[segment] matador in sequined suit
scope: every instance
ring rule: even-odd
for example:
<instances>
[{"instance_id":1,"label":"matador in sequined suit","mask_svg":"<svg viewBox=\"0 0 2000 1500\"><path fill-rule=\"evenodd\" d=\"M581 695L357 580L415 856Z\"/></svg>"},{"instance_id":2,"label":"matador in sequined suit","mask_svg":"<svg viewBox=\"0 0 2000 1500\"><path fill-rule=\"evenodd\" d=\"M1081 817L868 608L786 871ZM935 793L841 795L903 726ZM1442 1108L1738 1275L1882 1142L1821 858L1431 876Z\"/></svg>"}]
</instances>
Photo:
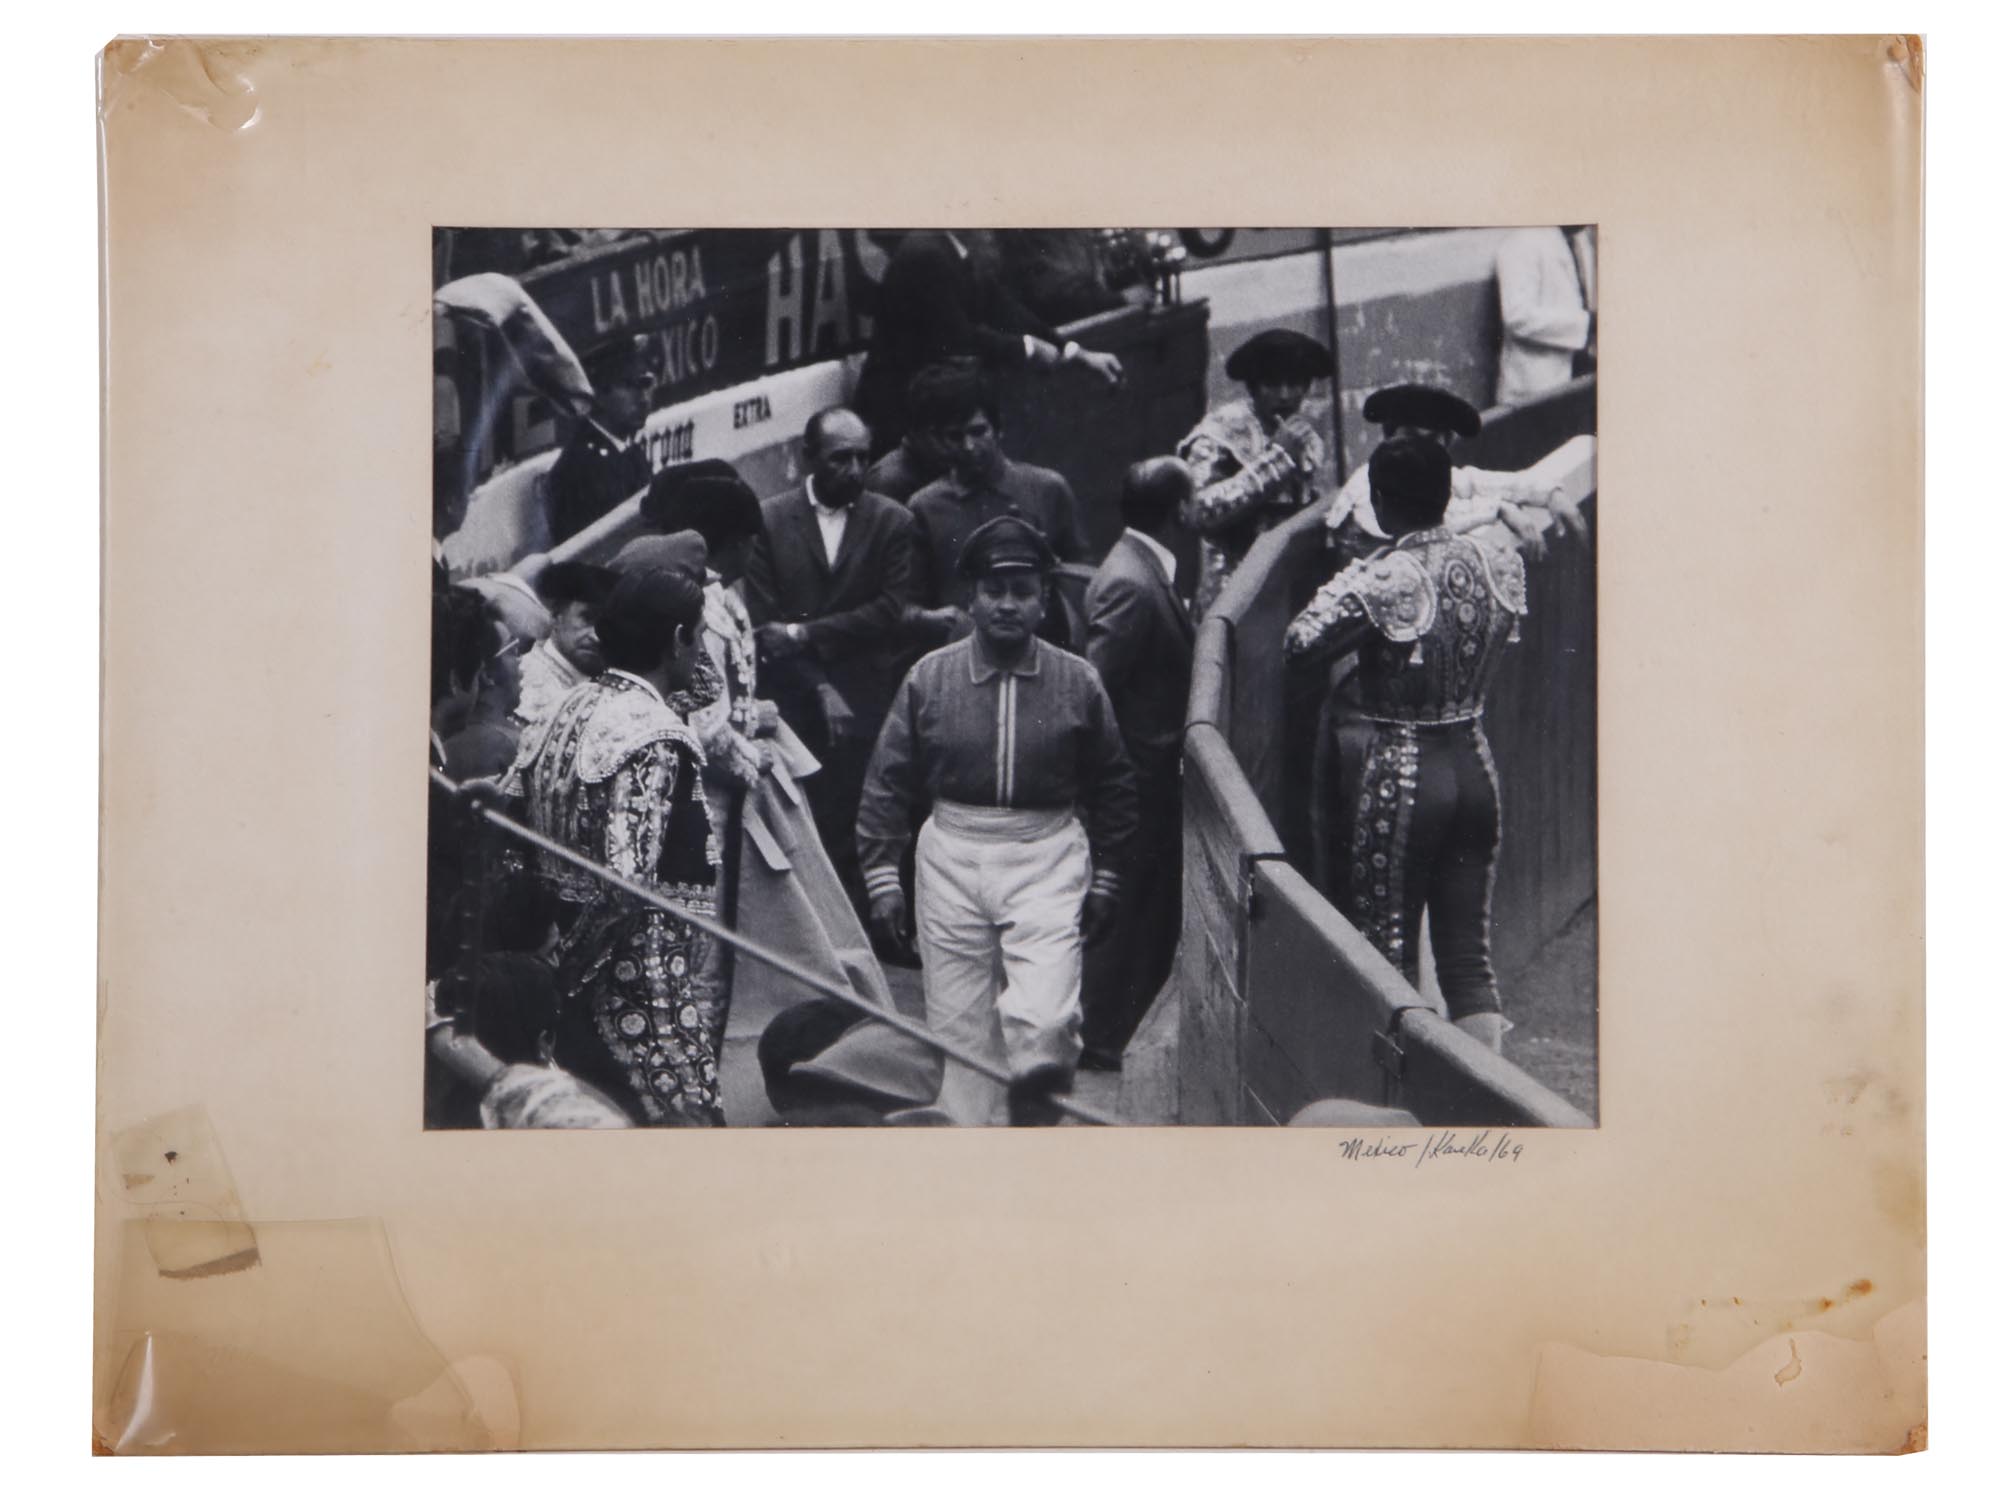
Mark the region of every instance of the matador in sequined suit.
<instances>
[{"instance_id":1,"label":"matador in sequined suit","mask_svg":"<svg viewBox=\"0 0 2000 1500\"><path fill-rule=\"evenodd\" d=\"M677 573L651 568L620 578L597 623L608 670L571 691L550 716L528 730L502 791L524 797L527 820L537 831L697 915L715 916L718 854L702 788L703 750L667 695L702 617L701 585ZM538 851L538 871L559 901L557 964L562 1008L553 1045L556 1063L611 1096L636 1122L647 1125L720 1125L718 1006L705 933L567 863Z\"/></svg>"},{"instance_id":2,"label":"matador in sequined suit","mask_svg":"<svg viewBox=\"0 0 2000 1500\"><path fill-rule=\"evenodd\" d=\"M1286 632L1285 651L1293 659L1359 657L1332 716L1323 797L1321 876L1331 900L1415 985L1423 918L1429 915L1438 982L1454 1022L1495 1049L1505 1028L1491 958L1491 898L1500 834L1499 788L1481 717L1487 686L1526 609L1525 568L1513 546L1449 532L1441 523L1452 493L1450 460L1441 444L1401 436L1381 444L1369 464L1376 512L1393 540L1387 548L1348 566L1319 591Z\"/></svg>"},{"instance_id":3,"label":"matador in sequined suit","mask_svg":"<svg viewBox=\"0 0 2000 1500\"><path fill-rule=\"evenodd\" d=\"M1277 328L1257 334L1229 356L1224 372L1245 384L1249 398L1215 407L1181 442L1175 452L1192 470L1195 487L1182 509L1182 522L1200 537L1200 562L1192 610L1197 619L1206 613L1260 534L1318 496L1319 486L1332 478L1323 435L1324 409L1308 409L1305 398L1315 382L1333 375L1332 354L1315 339Z\"/></svg>"}]
</instances>

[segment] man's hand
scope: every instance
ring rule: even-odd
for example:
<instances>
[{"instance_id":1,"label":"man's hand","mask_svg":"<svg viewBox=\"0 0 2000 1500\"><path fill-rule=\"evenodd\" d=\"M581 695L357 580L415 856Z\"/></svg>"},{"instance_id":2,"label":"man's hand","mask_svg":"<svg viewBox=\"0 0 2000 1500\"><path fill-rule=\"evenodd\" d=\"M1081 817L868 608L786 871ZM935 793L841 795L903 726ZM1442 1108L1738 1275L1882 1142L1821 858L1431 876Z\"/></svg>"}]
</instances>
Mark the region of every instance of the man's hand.
<instances>
[{"instance_id":1,"label":"man's hand","mask_svg":"<svg viewBox=\"0 0 2000 1500\"><path fill-rule=\"evenodd\" d=\"M1558 536L1564 536L1573 532L1580 540L1587 542L1591 533L1577 503L1568 497L1563 487L1558 485L1551 490L1545 502L1546 507L1555 518L1555 529Z\"/></svg>"},{"instance_id":2,"label":"man's hand","mask_svg":"<svg viewBox=\"0 0 2000 1500\"><path fill-rule=\"evenodd\" d=\"M1317 436L1310 422L1301 414L1295 414L1283 422L1273 434L1272 441L1289 455L1295 464L1304 468L1317 447Z\"/></svg>"},{"instance_id":3,"label":"man's hand","mask_svg":"<svg viewBox=\"0 0 2000 1500\"><path fill-rule=\"evenodd\" d=\"M773 622L757 627L754 634L758 649L767 660L782 661L798 653L803 645L787 625Z\"/></svg>"},{"instance_id":4,"label":"man's hand","mask_svg":"<svg viewBox=\"0 0 2000 1500\"><path fill-rule=\"evenodd\" d=\"M1539 561L1546 556L1547 544L1539 529L1525 516L1519 507L1510 503L1503 503L1500 507L1500 519L1516 537L1521 552L1530 560Z\"/></svg>"},{"instance_id":5,"label":"man's hand","mask_svg":"<svg viewBox=\"0 0 2000 1500\"><path fill-rule=\"evenodd\" d=\"M499 785L500 777L472 777L458 784L458 803L470 817L488 809L507 812L510 799L502 795Z\"/></svg>"},{"instance_id":6,"label":"man's hand","mask_svg":"<svg viewBox=\"0 0 2000 1500\"><path fill-rule=\"evenodd\" d=\"M831 683L822 683L817 689L830 743L838 745L844 743L859 732L855 714L844 698Z\"/></svg>"},{"instance_id":7,"label":"man's hand","mask_svg":"<svg viewBox=\"0 0 2000 1500\"><path fill-rule=\"evenodd\" d=\"M1035 369L1050 369L1060 363L1062 356L1059 347L1034 335L1023 335L1028 364Z\"/></svg>"},{"instance_id":8,"label":"man's hand","mask_svg":"<svg viewBox=\"0 0 2000 1500\"><path fill-rule=\"evenodd\" d=\"M1079 349L1075 362L1088 369L1108 386L1115 389L1122 385L1124 379L1122 362L1112 353Z\"/></svg>"},{"instance_id":9,"label":"man's hand","mask_svg":"<svg viewBox=\"0 0 2000 1500\"><path fill-rule=\"evenodd\" d=\"M753 706L756 719L755 733L760 736L775 735L782 724L781 710L774 701L764 699L754 700Z\"/></svg>"},{"instance_id":10,"label":"man's hand","mask_svg":"<svg viewBox=\"0 0 2000 1500\"><path fill-rule=\"evenodd\" d=\"M1093 947L1109 934L1117 916L1117 897L1104 892L1093 890L1086 895L1082 908L1080 923L1082 941L1086 948Z\"/></svg>"},{"instance_id":11,"label":"man's hand","mask_svg":"<svg viewBox=\"0 0 2000 1500\"><path fill-rule=\"evenodd\" d=\"M913 950L914 934L906 899L898 889L878 896L871 901L869 917L870 929L886 952L898 958L908 957Z\"/></svg>"}]
</instances>

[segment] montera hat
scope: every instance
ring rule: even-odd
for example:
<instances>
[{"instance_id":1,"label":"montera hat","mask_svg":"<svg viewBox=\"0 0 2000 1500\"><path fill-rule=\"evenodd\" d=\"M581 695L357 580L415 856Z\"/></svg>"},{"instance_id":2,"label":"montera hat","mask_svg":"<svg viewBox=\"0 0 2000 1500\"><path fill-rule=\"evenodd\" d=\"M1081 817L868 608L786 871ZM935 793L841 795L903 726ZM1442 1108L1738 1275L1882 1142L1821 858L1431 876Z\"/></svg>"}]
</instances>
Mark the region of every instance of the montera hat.
<instances>
[{"instance_id":1,"label":"montera hat","mask_svg":"<svg viewBox=\"0 0 2000 1500\"><path fill-rule=\"evenodd\" d=\"M551 562L536 578L533 588L546 606L556 608L575 603L594 607L601 606L608 597L619 576L609 567L582 561Z\"/></svg>"},{"instance_id":2,"label":"montera hat","mask_svg":"<svg viewBox=\"0 0 2000 1500\"><path fill-rule=\"evenodd\" d=\"M1225 363L1225 372L1230 378L1246 384L1256 384L1274 380L1296 380L1309 382L1334 375L1334 360L1328 349L1317 340L1289 329L1268 329L1259 333L1237 348Z\"/></svg>"},{"instance_id":3,"label":"montera hat","mask_svg":"<svg viewBox=\"0 0 2000 1500\"><path fill-rule=\"evenodd\" d=\"M1023 570L1046 574L1056 566L1056 556L1041 532L1024 519L1012 514L994 517L974 530L963 545L958 560L958 571L965 578L978 578L1000 572Z\"/></svg>"},{"instance_id":4,"label":"montera hat","mask_svg":"<svg viewBox=\"0 0 2000 1500\"><path fill-rule=\"evenodd\" d=\"M692 516L709 514L712 509L761 511L757 497L731 464L721 459L704 459L668 466L655 475L641 504L641 514L650 526L669 532L693 526Z\"/></svg>"},{"instance_id":5,"label":"montera hat","mask_svg":"<svg viewBox=\"0 0 2000 1500\"><path fill-rule=\"evenodd\" d=\"M1418 384L1401 384L1377 389L1364 402L1362 413L1365 420L1386 427L1416 427L1431 431L1447 431L1469 438L1479 432L1482 421L1478 410L1461 398L1441 388Z\"/></svg>"}]
</instances>

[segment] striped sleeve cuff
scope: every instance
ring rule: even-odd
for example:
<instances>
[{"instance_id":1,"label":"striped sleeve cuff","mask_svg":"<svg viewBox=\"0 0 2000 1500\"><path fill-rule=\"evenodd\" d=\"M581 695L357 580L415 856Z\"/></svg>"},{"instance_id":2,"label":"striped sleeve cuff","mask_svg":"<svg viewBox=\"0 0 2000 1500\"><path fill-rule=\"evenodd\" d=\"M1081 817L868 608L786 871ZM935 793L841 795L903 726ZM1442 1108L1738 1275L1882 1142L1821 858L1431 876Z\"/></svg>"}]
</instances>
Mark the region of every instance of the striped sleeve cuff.
<instances>
[{"instance_id":1,"label":"striped sleeve cuff","mask_svg":"<svg viewBox=\"0 0 2000 1500\"><path fill-rule=\"evenodd\" d=\"M1093 874L1090 889L1092 893L1107 896L1116 899L1120 893L1120 880L1116 873L1107 869L1100 869Z\"/></svg>"},{"instance_id":2,"label":"striped sleeve cuff","mask_svg":"<svg viewBox=\"0 0 2000 1500\"><path fill-rule=\"evenodd\" d=\"M901 894L900 875L894 866L880 866L864 870L863 877L867 893L871 901L890 894Z\"/></svg>"}]
</instances>

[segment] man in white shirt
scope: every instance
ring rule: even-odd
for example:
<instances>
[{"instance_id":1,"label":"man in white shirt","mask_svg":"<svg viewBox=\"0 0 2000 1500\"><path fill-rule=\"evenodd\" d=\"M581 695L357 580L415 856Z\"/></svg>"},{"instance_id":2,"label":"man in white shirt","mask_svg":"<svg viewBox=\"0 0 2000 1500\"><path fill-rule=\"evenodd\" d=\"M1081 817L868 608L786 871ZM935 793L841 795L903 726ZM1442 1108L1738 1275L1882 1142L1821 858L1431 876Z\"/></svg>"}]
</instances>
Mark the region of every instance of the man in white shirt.
<instances>
[{"instance_id":1,"label":"man in white shirt","mask_svg":"<svg viewBox=\"0 0 2000 1500\"><path fill-rule=\"evenodd\" d=\"M1512 406L1573 379L1580 355L1594 363L1596 290L1594 236L1589 226L1546 226L1516 230L1501 243L1495 262L1503 330L1495 402Z\"/></svg>"},{"instance_id":2,"label":"man in white shirt","mask_svg":"<svg viewBox=\"0 0 2000 1500\"><path fill-rule=\"evenodd\" d=\"M1558 536L1569 530L1587 538L1588 528L1573 499L1557 487L1548 489L1515 473L1455 464L1451 471L1451 494L1442 525L1459 534L1500 521L1507 526L1528 556L1539 557L1545 548L1540 529L1522 513L1524 509L1546 508L1556 516ZM1481 414L1466 401L1438 387L1406 383L1375 390L1363 404L1363 418L1381 427L1384 441L1399 436L1420 437L1450 449L1457 439L1475 436L1481 428ZM1370 490L1370 464L1364 461L1349 477L1326 512L1326 525L1335 571L1389 543L1390 538L1374 511Z\"/></svg>"}]
</instances>

